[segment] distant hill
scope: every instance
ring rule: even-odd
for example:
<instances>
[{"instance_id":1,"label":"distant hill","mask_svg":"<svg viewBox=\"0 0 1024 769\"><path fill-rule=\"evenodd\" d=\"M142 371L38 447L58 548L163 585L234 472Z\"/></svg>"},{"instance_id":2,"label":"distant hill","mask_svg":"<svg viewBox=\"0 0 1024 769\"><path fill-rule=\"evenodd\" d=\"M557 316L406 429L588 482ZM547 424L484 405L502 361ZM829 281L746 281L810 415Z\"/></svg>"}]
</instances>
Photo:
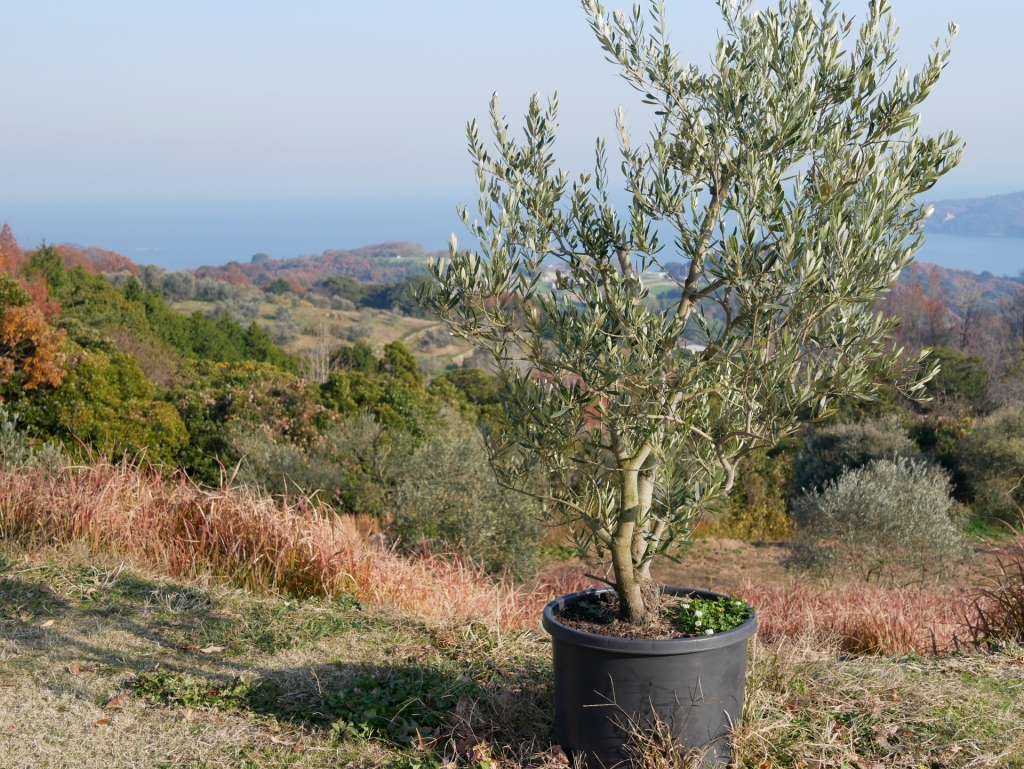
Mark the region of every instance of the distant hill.
<instances>
[{"instance_id":1,"label":"distant hill","mask_svg":"<svg viewBox=\"0 0 1024 769\"><path fill-rule=\"evenodd\" d=\"M935 213L926 221L926 230L939 234L1004 237L1024 237L1024 191L1008 194L979 198L940 201L933 203Z\"/></svg>"},{"instance_id":2,"label":"distant hill","mask_svg":"<svg viewBox=\"0 0 1024 769\"><path fill-rule=\"evenodd\" d=\"M198 278L214 278L237 284L265 285L282 278L292 284L307 288L324 279L334 276L342 276L365 282L393 283L423 272L426 260L442 252L427 252L421 244L399 241L366 246L350 250L329 250L317 255L277 260L258 254L248 263L234 262L214 267L202 267L192 271Z\"/></svg>"}]
</instances>

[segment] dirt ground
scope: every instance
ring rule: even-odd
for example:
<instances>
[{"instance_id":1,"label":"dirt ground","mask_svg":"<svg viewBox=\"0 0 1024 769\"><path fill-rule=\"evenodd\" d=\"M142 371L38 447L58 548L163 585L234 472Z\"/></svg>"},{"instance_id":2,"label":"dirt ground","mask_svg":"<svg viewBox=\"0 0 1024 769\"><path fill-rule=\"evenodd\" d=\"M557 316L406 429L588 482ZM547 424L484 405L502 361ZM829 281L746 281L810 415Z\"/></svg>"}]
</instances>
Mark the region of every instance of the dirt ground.
<instances>
[{"instance_id":1,"label":"dirt ground","mask_svg":"<svg viewBox=\"0 0 1024 769\"><path fill-rule=\"evenodd\" d=\"M783 543L753 543L730 539L708 539L694 541L678 564L664 559L653 567L653 574L658 582L666 585L692 587L727 593L737 590L745 582L764 584L784 584L795 579L795 574L786 567L785 563L789 555L789 546Z\"/></svg>"},{"instance_id":2,"label":"dirt ground","mask_svg":"<svg viewBox=\"0 0 1024 769\"><path fill-rule=\"evenodd\" d=\"M731 539L703 539L694 541L678 563L663 559L652 568L653 575L660 584L705 589L726 593L734 592L746 583L762 585L787 585L798 579L806 580L812 578L787 565L791 553L789 544L779 542L771 543L749 542ZM999 551L1000 541L980 539L972 543L973 557L959 568L948 580L959 587L972 588L985 583L986 575L993 573ZM914 575L906 575L906 583L914 582Z\"/></svg>"}]
</instances>

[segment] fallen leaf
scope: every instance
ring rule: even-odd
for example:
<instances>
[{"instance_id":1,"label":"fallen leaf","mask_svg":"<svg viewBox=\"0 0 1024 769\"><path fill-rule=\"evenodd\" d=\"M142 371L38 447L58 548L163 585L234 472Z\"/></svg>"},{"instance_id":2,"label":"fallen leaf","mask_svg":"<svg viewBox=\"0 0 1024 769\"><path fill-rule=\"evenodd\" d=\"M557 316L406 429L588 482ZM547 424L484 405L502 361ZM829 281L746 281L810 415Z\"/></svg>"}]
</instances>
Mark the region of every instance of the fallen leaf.
<instances>
[{"instance_id":1,"label":"fallen leaf","mask_svg":"<svg viewBox=\"0 0 1024 769\"><path fill-rule=\"evenodd\" d=\"M271 742L275 744L290 746L295 744L294 742L288 741L284 739L278 738L271 735L270 738Z\"/></svg>"},{"instance_id":2,"label":"fallen leaf","mask_svg":"<svg viewBox=\"0 0 1024 769\"><path fill-rule=\"evenodd\" d=\"M220 646L216 646L212 645L198 650L205 654L211 654L220 652L224 651L226 647Z\"/></svg>"},{"instance_id":3,"label":"fallen leaf","mask_svg":"<svg viewBox=\"0 0 1024 769\"><path fill-rule=\"evenodd\" d=\"M460 714L464 713L468 706L468 701L465 697L459 699L456 705L455 710L456 713Z\"/></svg>"},{"instance_id":4,"label":"fallen leaf","mask_svg":"<svg viewBox=\"0 0 1024 769\"><path fill-rule=\"evenodd\" d=\"M568 766L570 762L568 757L560 745L556 744L550 747L544 754L545 759L556 764L563 766Z\"/></svg>"},{"instance_id":5,"label":"fallen leaf","mask_svg":"<svg viewBox=\"0 0 1024 769\"><path fill-rule=\"evenodd\" d=\"M885 698L887 701L894 702L898 701L898 691L894 688L889 688L885 693Z\"/></svg>"},{"instance_id":6,"label":"fallen leaf","mask_svg":"<svg viewBox=\"0 0 1024 769\"><path fill-rule=\"evenodd\" d=\"M121 707L127 699L127 692L121 692L107 700L104 704L103 708L114 708Z\"/></svg>"},{"instance_id":7,"label":"fallen leaf","mask_svg":"<svg viewBox=\"0 0 1024 769\"><path fill-rule=\"evenodd\" d=\"M41 581L37 587L40 592L52 594L56 593L55 589L47 583Z\"/></svg>"},{"instance_id":8,"label":"fallen leaf","mask_svg":"<svg viewBox=\"0 0 1024 769\"><path fill-rule=\"evenodd\" d=\"M489 760L490 756L489 757L490 745L485 741L482 740L471 748L470 754L475 761L483 763Z\"/></svg>"},{"instance_id":9,"label":"fallen leaf","mask_svg":"<svg viewBox=\"0 0 1024 769\"><path fill-rule=\"evenodd\" d=\"M766 759L758 765L758 769L771 769L772 763L771 759Z\"/></svg>"},{"instance_id":10,"label":"fallen leaf","mask_svg":"<svg viewBox=\"0 0 1024 769\"><path fill-rule=\"evenodd\" d=\"M44 622L39 626L44 629L52 627L55 623L55 620L51 619Z\"/></svg>"},{"instance_id":11,"label":"fallen leaf","mask_svg":"<svg viewBox=\"0 0 1024 769\"><path fill-rule=\"evenodd\" d=\"M72 663L69 667L69 671L76 676L81 675L81 670L80 666L76 663Z\"/></svg>"},{"instance_id":12,"label":"fallen leaf","mask_svg":"<svg viewBox=\"0 0 1024 769\"><path fill-rule=\"evenodd\" d=\"M183 717L186 722L191 721L193 716L193 710L186 706Z\"/></svg>"},{"instance_id":13,"label":"fallen leaf","mask_svg":"<svg viewBox=\"0 0 1024 769\"><path fill-rule=\"evenodd\" d=\"M104 718L98 720L93 723L93 727L97 727L109 724L110 722L110 718Z\"/></svg>"},{"instance_id":14,"label":"fallen leaf","mask_svg":"<svg viewBox=\"0 0 1024 769\"><path fill-rule=\"evenodd\" d=\"M488 745L475 736L471 736L457 743L456 748L457 754L464 757L470 757L478 746L482 744L484 747L485 754L487 749Z\"/></svg>"}]
</instances>

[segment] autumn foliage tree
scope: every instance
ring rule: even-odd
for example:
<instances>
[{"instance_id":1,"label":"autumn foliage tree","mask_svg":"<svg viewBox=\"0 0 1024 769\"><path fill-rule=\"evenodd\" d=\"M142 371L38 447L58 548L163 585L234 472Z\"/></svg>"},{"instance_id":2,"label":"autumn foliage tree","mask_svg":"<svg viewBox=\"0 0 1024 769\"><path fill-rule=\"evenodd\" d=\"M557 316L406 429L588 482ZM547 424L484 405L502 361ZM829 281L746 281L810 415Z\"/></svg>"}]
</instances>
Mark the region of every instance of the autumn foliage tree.
<instances>
[{"instance_id":1,"label":"autumn foliage tree","mask_svg":"<svg viewBox=\"0 0 1024 769\"><path fill-rule=\"evenodd\" d=\"M0 384L23 391L58 386L65 376L64 362L65 358L62 348L65 332L53 328L48 321L43 306L9 274L0 273Z\"/></svg>"},{"instance_id":2,"label":"autumn foliage tree","mask_svg":"<svg viewBox=\"0 0 1024 769\"><path fill-rule=\"evenodd\" d=\"M0 269L8 273L12 273L21 268L24 261L24 256L10 227L6 222L0 230Z\"/></svg>"}]
</instances>

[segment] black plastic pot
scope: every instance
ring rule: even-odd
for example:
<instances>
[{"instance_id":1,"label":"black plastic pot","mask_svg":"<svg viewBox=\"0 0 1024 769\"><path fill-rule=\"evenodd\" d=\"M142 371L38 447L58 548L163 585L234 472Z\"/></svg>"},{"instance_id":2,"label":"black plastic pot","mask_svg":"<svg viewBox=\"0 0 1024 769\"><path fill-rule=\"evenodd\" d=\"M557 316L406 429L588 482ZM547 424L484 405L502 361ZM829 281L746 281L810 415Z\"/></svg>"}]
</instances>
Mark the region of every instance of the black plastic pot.
<instances>
[{"instance_id":1,"label":"black plastic pot","mask_svg":"<svg viewBox=\"0 0 1024 769\"><path fill-rule=\"evenodd\" d=\"M630 759L624 747L630 724L649 727L655 718L670 728L674 737L687 748L706 751L704 759L708 766L721 766L730 762L729 734L738 723L742 712L748 639L757 631L756 616L734 629L710 636L663 640L641 640L598 635L579 631L558 623L558 615L567 605L610 591L610 587L568 594L545 606L542 623L553 642L556 740L565 751L586 756L590 769L613 767ZM691 595L703 598L720 598L720 593L666 586L662 591L672 595Z\"/></svg>"}]
</instances>

